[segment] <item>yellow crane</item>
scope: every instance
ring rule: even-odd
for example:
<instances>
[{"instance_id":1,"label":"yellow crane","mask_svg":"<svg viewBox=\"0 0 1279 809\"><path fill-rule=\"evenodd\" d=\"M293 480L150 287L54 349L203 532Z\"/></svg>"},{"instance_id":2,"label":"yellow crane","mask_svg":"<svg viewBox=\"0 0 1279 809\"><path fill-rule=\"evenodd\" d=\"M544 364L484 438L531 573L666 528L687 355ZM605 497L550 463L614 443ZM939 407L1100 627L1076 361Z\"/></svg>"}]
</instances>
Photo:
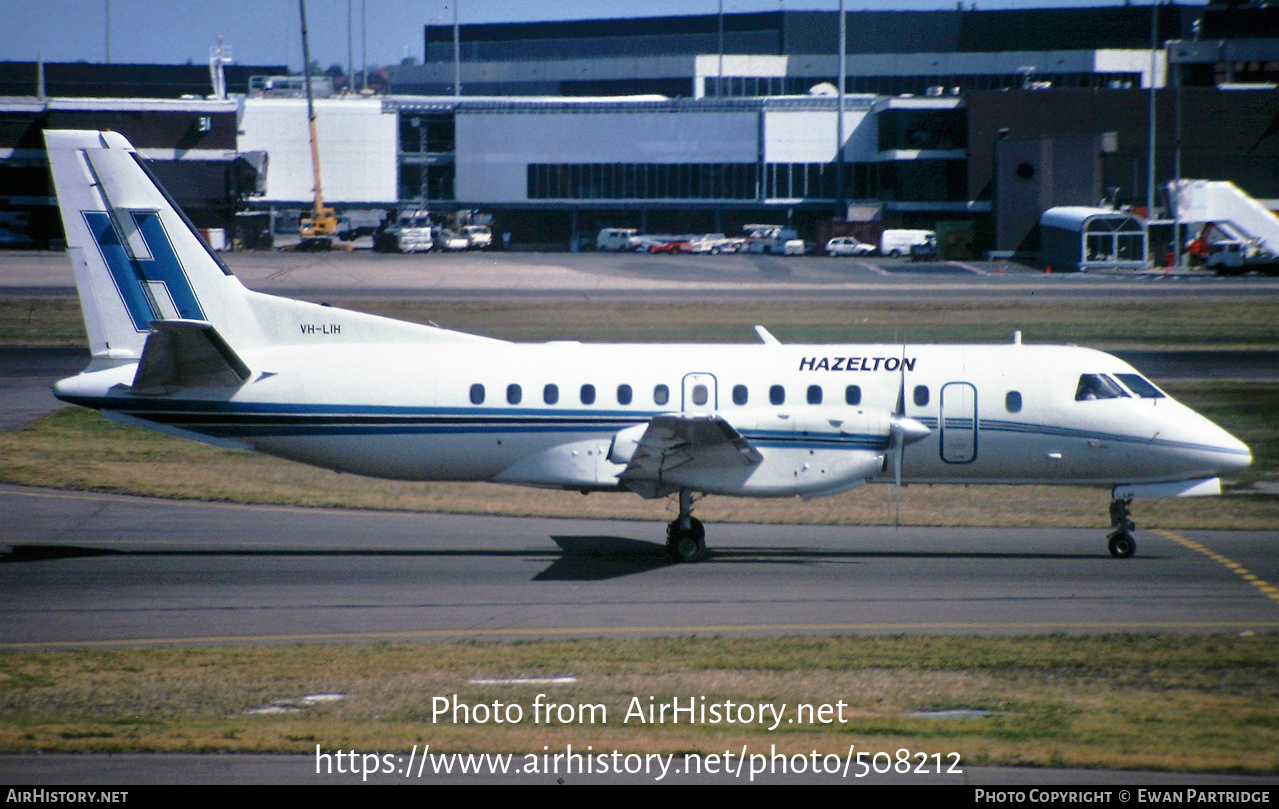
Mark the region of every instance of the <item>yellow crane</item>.
<instances>
[{"instance_id":1,"label":"yellow crane","mask_svg":"<svg viewBox=\"0 0 1279 809\"><path fill-rule=\"evenodd\" d=\"M320 157L318 144L311 75L311 67L305 9L305 0L298 0L300 13L310 144L314 182L314 202L309 215L303 215L299 223L302 240L298 249L311 250L328 250L332 245L332 238L338 233L338 221L334 209L324 205L321 178Z\"/></svg>"}]
</instances>

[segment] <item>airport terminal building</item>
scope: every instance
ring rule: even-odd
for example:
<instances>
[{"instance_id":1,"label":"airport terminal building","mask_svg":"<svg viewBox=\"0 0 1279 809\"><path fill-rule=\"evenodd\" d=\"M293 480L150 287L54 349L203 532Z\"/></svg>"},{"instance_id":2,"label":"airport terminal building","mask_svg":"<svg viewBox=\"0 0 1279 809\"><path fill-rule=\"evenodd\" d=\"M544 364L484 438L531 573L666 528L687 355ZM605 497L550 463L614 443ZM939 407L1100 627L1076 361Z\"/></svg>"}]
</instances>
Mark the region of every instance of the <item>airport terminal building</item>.
<instances>
[{"instance_id":1,"label":"airport terminal building","mask_svg":"<svg viewBox=\"0 0 1279 809\"><path fill-rule=\"evenodd\" d=\"M848 14L845 97L838 98L838 15L831 12L772 12L626 20L460 26L456 52L452 27L427 26L423 64L392 68L385 94L334 96L316 102L325 200L342 208L482 210L517 244L567 246L610 225L662 232L733 232L746 222L790 223L811 240L843 220L966 230L973 250L1024 250L1034 242L1034 220L997 224L1002 215L1036 205L1095 205L1102 199L1145 206L1152 90L1156 101L1154 177L1161 185L1177 176L1232 180L1257 198L1279 199L1279 10L1232 3L1225 6L1150 6L1014 11L861 12ZM122 130L164 167L161 178L178 184L202 175L197 194L174 190L199 224L214 226L236 208L274 211L284 221L314 195L304 100L251 91L228 100L28 97L0 98L0 215L21 209L40 220L41 190L30 181L42 169L38 129L68 123Z\"/></svg>"}]
</instances>

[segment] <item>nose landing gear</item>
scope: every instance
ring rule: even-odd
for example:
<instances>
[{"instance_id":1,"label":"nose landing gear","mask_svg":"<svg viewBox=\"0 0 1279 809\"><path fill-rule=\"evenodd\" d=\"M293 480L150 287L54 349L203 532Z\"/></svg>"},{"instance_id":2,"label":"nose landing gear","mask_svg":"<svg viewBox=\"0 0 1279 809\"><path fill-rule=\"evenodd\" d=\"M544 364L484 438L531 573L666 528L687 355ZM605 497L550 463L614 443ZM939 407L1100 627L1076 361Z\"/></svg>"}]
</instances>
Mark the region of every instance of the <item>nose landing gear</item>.
<instances>
[{"instance_id":1,"label":"nose landing gear","mask_svg":"<svg viewBox=\"0 0 1279 809\"><path fill-rule=\"evenodd\" d=\"M1136 542L1131 533L1137 528L1130 518L1130 509L1133 498L1115 498L1110 505L1110 514L1113 530L1108 536L1108 548L1111 555L1117 558L1127 558L1134 555L1136 548Z\"/></svg>"},{"instance_id":2,"label":"nose landing gear","mask_svg":"<svg viewBox=\"0 0 1279 809\"><path fill-rule=\"evenodd\" d=\"M692 490L682 489L679 492L679 516L667 525L667 551L674 560L680 562L694 562L704 558L706 551L704 525L691 515L693 496Z\"/></svg>"}]
</instances>

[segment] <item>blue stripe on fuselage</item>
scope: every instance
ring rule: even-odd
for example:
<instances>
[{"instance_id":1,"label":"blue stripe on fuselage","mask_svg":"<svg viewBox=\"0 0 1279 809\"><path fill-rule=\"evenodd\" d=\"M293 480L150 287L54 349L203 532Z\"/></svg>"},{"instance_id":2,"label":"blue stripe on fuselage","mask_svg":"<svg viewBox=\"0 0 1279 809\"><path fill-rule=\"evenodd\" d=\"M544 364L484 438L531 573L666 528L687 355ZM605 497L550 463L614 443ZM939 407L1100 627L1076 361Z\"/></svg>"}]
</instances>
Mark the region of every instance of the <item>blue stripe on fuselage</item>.
<instances>
[{"instance_id":1,"label":"blue stripe on fuselage","mask_svg":"<svg viewBox=\"0 0 1279 809\"><path fill-rule=\"evenodd\" d=\"M562 411L530 410L512 408L466 409L402 406L286 404L280 403L241 403L189 400L153 400L134 398L61 396L64 401L98 409L118 411L137 418L219 437L249 437L393 433L416 434L508 433L613 432L645 422L659 414L655 412L566 410ZM888 446L889 437L871 434L857 435L746 429L742 436L759 446L882 450Z\"/></svg>"},{"instance_id":2,"label":"blue stripe on fuselage","mask_svg":"<svg viewBox=\"0 0 1279 809\"><path fill-rule=\"evenodd\" d=\"M648 421L658 413L617 411L530 411L513 408L479 409L474 410L434 407L355 405L322 405L185 400L151 400L135 398L61 396L64 401L97 409L119 411L139 418L221 437L264 437L274 435L320 435L393 433L420 434L524 432L584 432L615 431ZM1053 425L982 419L981 432L1044 436L1081 440L1095 439L1171 449L1185 449L1241 455L1246 451L1198 443L1068 428ZM746 430L743 437L757 445L815 448L885 449L891 443L886 436L801 434L782 431ZM920 417L920 421L936 429L936 418Z\"/></svg>"}]
</instances>

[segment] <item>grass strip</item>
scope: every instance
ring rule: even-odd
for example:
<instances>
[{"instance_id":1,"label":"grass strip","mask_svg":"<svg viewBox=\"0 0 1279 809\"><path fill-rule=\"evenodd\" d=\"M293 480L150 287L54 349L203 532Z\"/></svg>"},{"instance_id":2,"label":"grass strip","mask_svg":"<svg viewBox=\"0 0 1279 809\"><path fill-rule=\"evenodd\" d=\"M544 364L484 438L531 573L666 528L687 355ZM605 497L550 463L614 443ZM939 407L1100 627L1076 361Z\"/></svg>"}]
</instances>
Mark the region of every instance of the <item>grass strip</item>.
<instances>
[{"instance_id":1,"label":"grass strip","mask_svg":"<svg viewBox=\"0 0 1279 809\"><path fill-rule=\"evenodd\" d=\"M1010 638L931 636L754 638L688 637L668 639L141 649L0 653L0 751L225 752L404 751L430 743L432 751L542 753L545 746L646 753L721 752L747 745L756 752L843 754L852 745L860 751L959 753L965 765L1019 765L1274 773L1279 765L1279 634L1243 635L1057 635ZM769 704L787 713L775 730L766 722L642 722L627 713L638 704L646 710L650 703ZM455 695L459 705L519 705L519 722L454 722L454 714L434 712ZM479 680L566 676L576 678L566 684L475 683ZM534 699L569 707L534 722ZM343 699L302 708L301 697L319 693L342 693ZM917 712L973 710L985 715L936 720ZM831 706L824 723L817 711L797 722L797 705ZM284 713L253 713L272 704Z\"/></svg>"},{"instance_id":2,"label":"grass strip","mask_svg":"<svg viewBox=\"0 0 1279 809\"><path fill-rule=\"evenodd\" d=\"M851 301L845 298L806 300L541 302L534 300L471 301L413 296L394 298L333 297L330 304L415 322L433 322L448 328L518 341L578 339L595 342L755 342L754 324L764 324L784 343L1008 342L1014 330L1021 330L1027 342L1077 344L1103 348L1271 348L1279 343L1279 301L1271 299L1192 297L1162 299L1085 296L1027 296L1010 297L941 297L934 299ZM42 345L83 346L86 340L78 303L74 298L50 296L0 298L0 345Z\"/></svg>"}]
</instances>

